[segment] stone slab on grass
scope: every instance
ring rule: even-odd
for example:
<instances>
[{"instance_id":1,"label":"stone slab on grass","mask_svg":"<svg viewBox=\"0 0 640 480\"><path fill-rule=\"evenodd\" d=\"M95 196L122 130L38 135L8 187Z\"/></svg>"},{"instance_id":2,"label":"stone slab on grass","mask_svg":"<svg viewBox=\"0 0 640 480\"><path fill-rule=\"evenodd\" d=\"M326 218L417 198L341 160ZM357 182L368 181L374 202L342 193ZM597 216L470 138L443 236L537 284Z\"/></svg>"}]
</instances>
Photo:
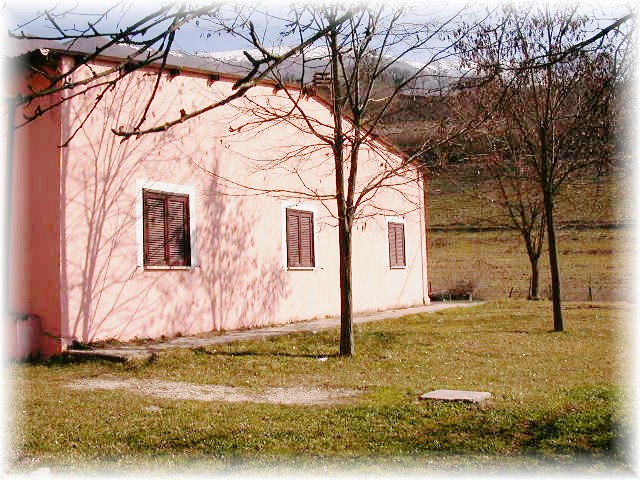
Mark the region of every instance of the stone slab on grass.
<instances>
[{"instance_id":1,"label":"stone slab on grass","mask_svg":"<svg viewBox=\"0 0 640 480\"><path fill-rule=\"evenodd\" d=\"M135 361L149 361L153 359L156 354L153 351L141 349L110 349L102 349L80 350L70 349L63 352L62 356L72 360L81 361L102 360L120 363Z\"/></svg>"},{"instance_id":2,"label":"stone slab on grass","mask_svg":"<svg viewBox=\"0 0 640 480\"><path fill-rule=\"evenodd\" d=\"M482 403L491 398L491 393L487 392L442 389L429 392L420 395L420 399L425 400L455 401L459 401L475 403Z\"/></svg>"}]
</instances>

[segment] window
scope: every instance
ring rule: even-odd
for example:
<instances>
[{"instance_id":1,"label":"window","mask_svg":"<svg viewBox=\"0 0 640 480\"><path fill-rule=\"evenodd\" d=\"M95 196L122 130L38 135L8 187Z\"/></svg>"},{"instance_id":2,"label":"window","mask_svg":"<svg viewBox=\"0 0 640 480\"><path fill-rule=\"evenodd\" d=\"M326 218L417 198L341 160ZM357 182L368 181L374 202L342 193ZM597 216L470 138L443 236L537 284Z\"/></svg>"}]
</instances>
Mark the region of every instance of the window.
<instances>
[{"instance_id":1,"label":"window","mask_svg":"<svg viewBox=\"0 0 640 480\"><path fill-rule=\"evenodd\" d=\"M311 268L315 267L314 243L314 220L312 211L294 209L290 208L286 208L286 231L287 265L288 268Z\"/></svg>"},{"instance_id":2,"label":"window","mask_svg":"<svg viewBox=\"0 0 640 480\"><path fill-rule=\"evenodd\" d=\"M143 232L144 254L144 266L191 266L191 246L189 220L189 195L161 192L149 190L142 190L143 204Z\"/></svg>"},{"instance_id":3,"label":"window","mask_svg":"<svg viewBox=\"0 0 640 480\"><path fill-rule=\"evenodd\" d=\"M389 254L390 268L400 268L406 266L405 249L405 239L404 224L397 222L388 222L388 236Z\"/></svg>"}]
</instances>

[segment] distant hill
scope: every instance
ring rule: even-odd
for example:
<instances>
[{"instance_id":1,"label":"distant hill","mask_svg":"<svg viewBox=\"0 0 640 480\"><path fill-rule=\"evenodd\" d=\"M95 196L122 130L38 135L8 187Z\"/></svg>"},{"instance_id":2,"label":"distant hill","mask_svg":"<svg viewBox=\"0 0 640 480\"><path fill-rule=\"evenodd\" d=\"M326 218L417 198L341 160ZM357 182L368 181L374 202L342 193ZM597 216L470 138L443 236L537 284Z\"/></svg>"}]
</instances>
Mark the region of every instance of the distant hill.
<instances>
[{"instance_id":1,"label":"distant hill","mask_svg":"<svg viewBox=\"0 0 640 480\"><path fill-rule=\"evenodd\" d=\"M384 79L391 86L395 85L414 75L422 69L415 81L403 93L410 95L428 95L445 89L452 83L458 80L460 76L460 68L456 61L449 59L441 59L428 64L412 61L399 60L387 55L386 60L390 65ZM295 55L281 64L277 70L279 76L283 81L311 83L314 73L329 73L329 53L327 47L315 46L305 50L302 54ZM262 54L257 48L217 52L201 52L193 54L193 57L213 60L222 64L227 68L240 72L248 72L251 68L251 63L244 52L255 58L261 58ZM273 54L280 55L289 51L293 47L287 46L282 46L272 49Z\"/></svg>"}]
</instances>

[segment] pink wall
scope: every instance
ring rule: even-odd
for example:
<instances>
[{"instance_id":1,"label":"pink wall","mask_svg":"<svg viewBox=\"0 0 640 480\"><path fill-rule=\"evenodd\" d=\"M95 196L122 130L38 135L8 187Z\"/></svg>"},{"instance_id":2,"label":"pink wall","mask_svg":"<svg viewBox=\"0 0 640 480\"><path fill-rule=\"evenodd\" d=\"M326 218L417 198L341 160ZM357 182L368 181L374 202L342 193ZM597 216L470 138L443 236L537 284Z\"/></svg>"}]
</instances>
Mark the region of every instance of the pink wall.
<instances>
[{"instance_id":1,"label":"pink wall","mask_svg":"<svg viewBox=\"0 0 640 480\"><path fill-rule=\"evenodd\" d=\"M59 167L60 111L56 109L15 131L15 140L13 162L12 212L11 218L9 307L12 312L36 315L40 318L42 333L39 340L34 340L33 351L40 350L45 356L61 349L58 339L61 333L60 288L59 268L60 264ZM28 82L36 89L46 86L44 77L36 75L12 83L18 91L28 93ZM22 121L24 113L29 114L39 105L43 109L56 100L57 96L51 96L16 112L16 125ZM21 72L15 72L19 77Z\"/></svg>"},{"instance_id":2,"label":"pink wall","mask_svg":"<svg viewBox=\"0 0 640 480\"><path fill-rule=\"evenodd\" d=\"M61 336L86 341L111 338L126 339L233 329L339 314L338 248L334 201L309 198L311 193L330 196L334 188L332 154L295 115L276 122L255 124L256 118L290 110L292 102L266 85L254 88L247 99L242 99L164 132L122 142L110 129L133 124L143 107L153 78L140 72L117 85L64 151L59 170L55 162L47 163L47 174L35 187L48 189L48 207L61 203L59 228L48 221L37 227L45 235L30 247L46 249L32 256L33 264L48 263L44 277L36 267L29 270L38 277L32 288L51 281L50 310L42 310L47 328L57 321L62 327ZM422 193L414 171L405 180L389 179L396 186L378 190L354 228L354 310L366 311L421 304L426 298L426 259L424 254ZM186 270L148 270L139 265L140 228L136 214L141 187L146 181L192 188L194 193L196 265ZM206 77L184 73L175 78L164 78L149 115L151 123L172 118L230 93L232 83L220 80L208 86ZM298 202L316 210L316 269L304 271L288 271L283 259L282 226L285 205ZM405 222L408 268L400 270L389 269L385 214L402 217ZM361 186L380 175L382 164L400 160L376 141L362 153ZM74 131L94 104L91 96L69 101L62 110L62 139ZM314 99L304 99L300 105L318 121L313 127L326 132L333 121L327 108ZM44 242L58 235L62 238L59 251ZM39 162L55 153L39 151ZM60 197L51 185L60 178ZM49 121L51 135L58 119ZM54 223L57 216L43 211Z\"/></svg>"}]
</instances>

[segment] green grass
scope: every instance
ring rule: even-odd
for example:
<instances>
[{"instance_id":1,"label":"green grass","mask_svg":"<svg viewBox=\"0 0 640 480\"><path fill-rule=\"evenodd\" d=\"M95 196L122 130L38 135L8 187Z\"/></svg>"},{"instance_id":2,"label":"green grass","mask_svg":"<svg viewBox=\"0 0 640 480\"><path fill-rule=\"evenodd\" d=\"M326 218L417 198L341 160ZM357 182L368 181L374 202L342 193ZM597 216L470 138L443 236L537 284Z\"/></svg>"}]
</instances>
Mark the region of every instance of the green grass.
<instances>
[{"instance_id":1,"label":"green grass","mask_svg":"<svg viewBox=\"0 0 640 480\"><path fill-rule=\"evenodd\" d=\"M565 311L567 332L551 333L550 305L546 302L502 301L466 309L457 309L356 326L356 357L337 357L338 330L287 336L193 350L176 350L145 364L124 365L95 362L13 366L14 407L11 411L12 438L11 467L19 472L47 465L55 471L176 469L219 471L256 470L263 474L283 469L315 471L446 471L482 467L484 472L503 468L542 469L623 470L628 464L623 445L630 426L623 389L630 352L619 334L628 328L629 314L623 304L568 304ZM146 397L119 390L79 391L63 387L68 381L106 375L117 378L145 378L239 386L313 386L360 389L364 395L347 404L328 406L292 406L244 403L178 401ZM418 401L418 394L438 388L471 389L493 392L493 401L487 406ZM157 413L145 409L151 405L162 407ZM327 362L318 362L317 357L330 356Z\"/></svg>"}]
</instances>

